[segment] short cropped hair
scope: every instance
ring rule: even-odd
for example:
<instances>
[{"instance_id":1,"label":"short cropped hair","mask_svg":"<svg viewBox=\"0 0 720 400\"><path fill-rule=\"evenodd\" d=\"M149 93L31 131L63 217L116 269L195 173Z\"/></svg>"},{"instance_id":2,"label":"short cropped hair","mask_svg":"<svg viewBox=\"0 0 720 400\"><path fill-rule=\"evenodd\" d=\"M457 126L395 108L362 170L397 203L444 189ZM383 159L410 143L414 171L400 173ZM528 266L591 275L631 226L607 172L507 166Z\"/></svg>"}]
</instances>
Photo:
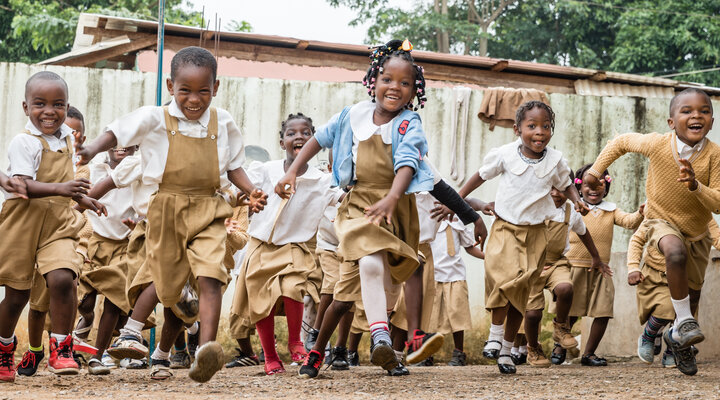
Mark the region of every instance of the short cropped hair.
<instances>
[{"instance_id":1,"label":"short cropped hair","mask_svg":"<svg viewBox=\"0 0 720 400\"><path fill-rule=\"evenodd\" d=\"M50 71L41 71L32 75L27 81L25 87L25 97L27 98L28 93L31 86L36 82L42 80L51 81L55 81L61 83L65 90L66 94L68 94L68 87L66 81L62 77L55 73Z\"/></svg>"},{"instance_id":2,"label":"short cropped hair","mask_svg":"<svg viewBox=\"0 0 720 400\"><path fill-rule=\"evenodd\" d=\"M66 118L71 118L79 120L83 125L84 127L84 118L82 113L75 107L71 105L70 107L69 105L68 111L66 115Z\"/></svg>"},{"instance_id":3,"label":"short cropped hair","mask_svg":"<svg viewBox=\"0 0 720 400\"><path fill-rule=\"evenodd\" d=\"M669 114L671 118L674 114L678 99L683 96L689 94L699 94L705 97L708 104L710 105L711 111L713 111L712 102L710 96L704 91L700 89L696 88L687 88L680 92L675 95L672 99L669 106Z\"/></svg>"},{"instance_id":4,"label":"short cropped hair","mask_svg":"<svg viewBox=\"0 0 720 400\"><path fill-rule=\"evenodd\" d=\"M173 82L179 70L179 69L186 65L192 65L198 67L203 67L208 68L212 71L213 83L217 77L217 62L214 56L207 50L200 47L192 46L184 48L176 53L171 62L171 72L170 77Z\"/></svg>"}]
</instances>

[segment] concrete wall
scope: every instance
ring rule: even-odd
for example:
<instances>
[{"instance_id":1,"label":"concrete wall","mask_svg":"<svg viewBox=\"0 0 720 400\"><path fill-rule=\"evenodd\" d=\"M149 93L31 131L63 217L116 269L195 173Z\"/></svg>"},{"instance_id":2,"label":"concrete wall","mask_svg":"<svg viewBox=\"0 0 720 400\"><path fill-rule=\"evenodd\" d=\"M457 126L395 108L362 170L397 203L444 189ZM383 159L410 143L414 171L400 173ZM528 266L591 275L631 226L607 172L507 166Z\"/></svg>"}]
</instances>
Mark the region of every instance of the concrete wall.
<instances>
[{"instance_id":1,"label":"concrete wall","mask_svg":"<svg viewBox=\"0 0 720 400\"><path fill-rule=\"evenodd\" d=\"M247 144L261 146L274 158L281 157L278 133L282 119L291 113L300 111L312 117L317 125L321 125L344 106L367 98L365 89L358 83L342 83L294 81L270 79L221 77L220 91L212 104L229 110L242 130ZM564 153L572 168L576 169L593 160L608 140L616 134L632 131L666 131L669 100L620 97L604 97L552 94L549 99L557 117L555 135L550 145ZM476 117L483 95L481 90L445 87L429 89L427 107L421 111L431 150L430 155L448 182L456 186L480 167L483 155L493 148L515 139L511 129L497 128L493 131ZM70 88L70 102L85 114L88 136L92 138L110 121L142 105L155 104L155 73L64 67L46 67L66 78ZM631 232L616 227L613 245L613 264L618 295L615 306L616 314L603 345L602 353L633 354L638 325L635 313L634 289L627 287L624 255ZM24 83L31 74L45 67L0 63L0 80L5 95L0 98L0 108L4 117L0 122L0 167L7 167L7 159L4 154L10 139L22 129L26 121L22 111ZM624 210L633 211L644 201L644 181L647 165L642 157L629 155L623 157L612 166L613 185L608 200L615 202ZM483 305L483 263L466 256L471 302L475 322L479 327L486 320ZM710 267L708 271L708 282L702 310L710 310L710 304L720 303L720 292L711 290L720 282L718 269ZM489 181L472 195L485 200L493 200L497 181ZM720 328L720 320L709 312L701 312L707 331ZM451 178L451 163L454 153L459 165L457 180ZM716 126L709 136L720 142L720 129ZM720 354L720 344L704 345ZM465 140L461 140L464 127L467 133ZM165 90L163 101L170 100ZM714 103L715 109L720 110L720 103ZM320 154L319 159L326 159L326 154Z\"/></svg>"}]
</instances>

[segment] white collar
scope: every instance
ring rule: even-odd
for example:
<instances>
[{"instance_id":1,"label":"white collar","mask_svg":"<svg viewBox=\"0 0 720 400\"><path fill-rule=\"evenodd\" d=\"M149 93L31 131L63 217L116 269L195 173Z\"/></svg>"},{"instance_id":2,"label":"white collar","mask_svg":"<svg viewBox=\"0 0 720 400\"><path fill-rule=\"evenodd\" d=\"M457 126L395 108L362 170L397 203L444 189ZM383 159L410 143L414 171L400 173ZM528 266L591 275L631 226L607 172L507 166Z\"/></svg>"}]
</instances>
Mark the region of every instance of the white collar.
<instances>
[{"instance_id":1,"label":"white collar","mask_svg":"<svg viewBox=\"0 0 720 400\"><path fill-rule=\"evenodd\" d=\"M376 104L368 100L356 104L352 106L349 112L350 122L351 128L354 135L359 141L365 141L375 134L380 129L383 142L387 144L391 143L391 137L389 134L392 123L394 119L387 123L379 126L374 124L373 120L373 116L376 106Z\"/></svg>"},{"instance_id":2,"label":"white collar","mask_svg":"<svg viewBox=\"0 0 720 400\"><path fill-rule=\"evenodd\" d=\"M521 139L518 138L517 140L503 146L503 158L507 165L507 169L515 175L522 175L529 167L533 168L535 175L539 178L543 178L552 172L562 158L562 153L550 147L546 147L547 152L543 160L535 164L531 164L524 162L518 153L518 148L521 144Z\"/></svg>"},{"instance_id":3,"label":"white collar","mask_svg":"<svg viewBox=\"0 0 720 400\"><path fill-rule=\"evenodd\" d=\"M706 142L706 138L704 138L694 146L691 146L682 141L675 132L674 136L676 140L676 148L679 156L679 154L688 150L692 150L692 153L700 152L704 146L705 142Z\"/></svg>"},{"instance_id":4,"label":"white collar","mask_svg":"<svg viewBox=\"0 0 720 400\"><path fill-rule=\"evenodd\" d=\"M604 200L600 203L595 205L588 204L589 208L592 210L598 209L604 211L610 212L614 211L617 207L615 203L609 202Z\"/></svg>"},{"instance_id":5,"label":"white collar","mask_svg":"<svg viewBox=\"0 0 720 400\"><path fill-rule=\"evenodd\" d=\"M28 118L25 128L33 135L42 137L47 136L35 127L32 122ZM60 135L59 139L62 140L67 136L73 132L72 128L63 123L60 128Z\"/></svg>"},{"instance_id":6,"label":"white collar","mask_svg":"<svg viewBox=\"0 0 720 400\"><path fill-rule=\"evenodd\" d=\"M208 107L198 120L189 120L184 114L177 104L174 97L168 107L168 111L170 115L184 121L191 122L196 122L200 124L203 128L207 128L210 118L210 108Z\"/></svg>"}]
</instances>

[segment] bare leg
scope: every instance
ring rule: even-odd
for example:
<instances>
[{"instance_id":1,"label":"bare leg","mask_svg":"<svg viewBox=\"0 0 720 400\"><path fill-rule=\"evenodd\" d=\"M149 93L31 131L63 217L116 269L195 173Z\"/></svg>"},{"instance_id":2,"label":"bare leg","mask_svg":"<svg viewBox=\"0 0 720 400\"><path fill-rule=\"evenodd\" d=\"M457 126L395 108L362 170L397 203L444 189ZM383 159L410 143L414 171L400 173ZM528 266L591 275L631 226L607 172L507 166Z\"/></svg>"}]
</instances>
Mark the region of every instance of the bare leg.
<instances>
[{"instance_id":1,"label":"bare leg","mask_svg":"<svg viewBox=\"0 0 720 400\"><path fill-rule=\"evenodd\" d=\"M343 316L352 308L353 302L342 302L334 299L333 301L326 311L319 332L317 340L313 349L321 354L324 354L325 348L333 332L338 325Z\"/></svg>"},{"instance_id":2,"label":"bare leg","mask_svg":"<svg viewBox=\"0 0 720 400\"><path fill-rule=\"evenodd\" d=\"M659 240L658 245L660 250L665 257L666 263L666 271L669 289L672 298L676 300L681 300L687 297L689 293L688 282L688 277L686 267L687 254L685 246L681 239L673 235L666 235Z\"/></svg>"},{"instance_id":3,"label":"bare leg","mask_svg":"<svg viewBox=\"0 0 720 400\"><path fill-rule=\"evenodd\" d=\"M348 310L342 317L338 326L335 347L346 347L348 337L352 324L354 313Z\"/></svg>"},{"instance_id":4,"label":"bare leg","mask_svg":"<svg viewBox=\"0 0 720 400\"><path fill-rule=\"evenodd\" d=\"M201 325L199 345L202 345L207 342L216 340L219 321L222 303L222 290L221 292L222 283L216 279L204 277L198 277L197 281L199 288L199 312Z\"/></svg>"},{"instance_id":5,"label":"bare leg","mask_svg":"<svg viewBox=\"0 0 720 400\"><path fill-rule=\"evenodd\" d=\"M609 321L609 317L604 317L600 318L594 318L593 321L584 352L584 356L594 354L602 338L603 337Z\"/></svg>"},{"instance_id":6,"label":"bare leg","mask_svg":"<svg viewBox=\"0 0 720 400\"><path fill-rule=\"evenodd\" d=\"M67 335L71 333L74 323L75 309L76 307L77 287L74 280L74 273L68 269L58 269L45 274L45 278L47 283L50 296L50 310L52 332L61 335Z\"/></svg>"},{"instance_id":7,"label":"bare leg","mask_svg":"<svg viewBox=\"0 0 720 400\"><path fill-rule=\"evenodd\" d=\"M28 337L29 345L34 348L43 347L43 333L45 328L45 324L47 312L43 312L35 310L30 309L28 315Z\"/></svg>"},{"instance_id":8,"label":"bare leg","mask_svg":"<svg viewBox=\"0 0 720 400\"><path fill-rule=\"evenodd\" d=\"M414 338L415 331L420 328L422 310L423 294L423 264L419 264L421 265L415 270L411 276L405 283L405 298L407 329L407 340L410 341Z\"/></svg>"},{"instance_id":9,"label":"bare leg","mask_svg":"<svg viewBox=\"0 0 720 400\"><path fill-rule=\"evenodd\" d=\"M540 323L542 319L542 314L543 310L527 310L525 314L525 335L527 339L528 346L534 348L538 348L539 344L538 342L538 338L540 330Z\"/></svg>"},{"instance_id":10,"label":"bare leg","mask_svg":"<svg viewBox=\"0 0 720 400\"><path fill-rule=\"evenodd\" d=\"M104 302L103 312L99 323L96 341L95 344L98 349L98 351L93 358L100 360L104 351L106 350L109 345L112 338L112 334L119 318L121 312L119 308L106 298Z\"/></svg>"},{"instance_id":11,"label":"bare leg","mask_svg":"<svg viewBox=\"0 0 720 400\"><path fill-rule=\"evenodd\" d=\"M464 331L453 332L454 347L462 352L464 351Z\"/></svg>"},{"instance_id":12,"label":"bare leg","mask_svg":"<svg viewBox=\"0 0 720 400\"><path fill-rule=\"evenodd\" d=\"M313 328L317 330L320 329L325 312L332 302L333 298L333 295L327 294L320 294L320 301L318 305L316 319Z\"/></svg>"},{"instance_id":13,"label":"bare leg","mask_svg":"<svg viewBox=\"0 0 720 400\"><path fill-rule=\"evenodd\" d=\"M4 321L0 325L0 337L9 338L13 337L15 328L22 312L29 300L30 296L30 290L17 290L5 285L5 296L0 305L0 321Z\"/></svg>"}]
</instances>

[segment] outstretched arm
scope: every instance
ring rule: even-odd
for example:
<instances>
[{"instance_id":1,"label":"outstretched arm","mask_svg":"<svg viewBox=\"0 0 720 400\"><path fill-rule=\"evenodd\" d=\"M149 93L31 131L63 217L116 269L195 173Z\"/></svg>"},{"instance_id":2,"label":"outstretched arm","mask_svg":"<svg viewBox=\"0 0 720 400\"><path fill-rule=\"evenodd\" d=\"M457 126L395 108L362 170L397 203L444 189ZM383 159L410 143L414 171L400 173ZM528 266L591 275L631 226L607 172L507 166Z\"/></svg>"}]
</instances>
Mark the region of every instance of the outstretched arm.
<instances>
[{"instance_id":1,"label":"outstretched arm","mask_svg":"<svg viewBox=\"0 0 720 400\"><path fill-rule=\"evenodd\" d=\"M247 196L248 205L252 211L252 212L257 213L263 210L265 205L267 204L267 199L268 195L254 185L249 178L243 168L238 168L227 173L228 178L234 185L242 190Z\"/></svg>"},{"instance_id":2,"label":"outstretched arm","mask_svg":"<svg viewBox=\"0 0 720 400\"><path fill-rule=\"evenodd\" d=\"M91 143L86 146L80 141L75 142L76 155L79 157L78 164L86 164L95 157L98 153L109 150L117 145L117 139L115 135L112 131L108 130L103 133L99 136Z\"/></svg>"},{"instance_id":3,"label":"outstretched arm","mask_svg":"<svg viewBox=\"0 0 720 400\"><path fill-rule=\"evenodd\" d=\"M301 167L309 162L322 148L315 137L313 137L305 144L296 158L286 172L286 173L278 182L275 187L275 191L281 198L285 199L289 198L291 194L295 192L295 187L297 174Z\"/></svg>"}]
</instances>

